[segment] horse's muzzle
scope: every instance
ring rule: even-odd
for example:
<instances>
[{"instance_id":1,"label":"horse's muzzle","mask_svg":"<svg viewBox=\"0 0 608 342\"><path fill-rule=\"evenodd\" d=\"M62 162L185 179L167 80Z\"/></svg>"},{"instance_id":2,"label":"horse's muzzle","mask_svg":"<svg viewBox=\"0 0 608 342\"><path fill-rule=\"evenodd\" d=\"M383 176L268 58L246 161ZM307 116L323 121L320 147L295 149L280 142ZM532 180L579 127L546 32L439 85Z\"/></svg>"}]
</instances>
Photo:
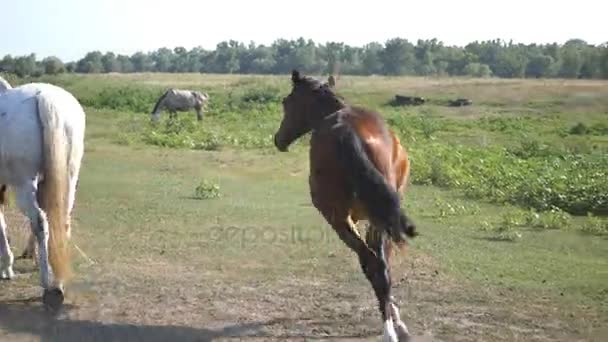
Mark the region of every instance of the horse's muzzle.
<instances>
[{"instance_id":1,"label":"horse's muzzle","mask_svg":"<svg viewBox=\"0 0 608 342\"><path fill-rule=\"evenodd\" d=\"M287 146L283 145L279 142L278 136L275 133L274 138L274 143L276 148L281 152L287 152Z\"/></svg>"}]
</instances>

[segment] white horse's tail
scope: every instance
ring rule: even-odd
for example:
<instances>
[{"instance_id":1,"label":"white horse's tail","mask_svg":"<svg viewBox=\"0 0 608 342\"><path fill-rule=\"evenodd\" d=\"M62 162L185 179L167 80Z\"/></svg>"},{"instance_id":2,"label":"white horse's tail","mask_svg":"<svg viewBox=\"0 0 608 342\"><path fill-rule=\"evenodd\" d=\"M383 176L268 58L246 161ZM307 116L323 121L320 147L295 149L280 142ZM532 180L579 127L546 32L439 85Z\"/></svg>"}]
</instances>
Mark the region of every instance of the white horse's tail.
<instances>
[{"instance_id":1,"label":"white horse's tail","mask_svg":"<svg viewBox=\"0 0 608 342\"><path fill-rule=\"evenodd\" d=\"M41 206L46 213L49 226L49 261L51 265L56 283L62 285L71 275L70 258L66 227L68 223L67 206L68 182L69 178L68 163L69 144L65 135L63 118L58 115L58 110L44 93L37 96L38 115L41 123L43 139L43 181L39 187Z\"/></svg>"}]
</instances>

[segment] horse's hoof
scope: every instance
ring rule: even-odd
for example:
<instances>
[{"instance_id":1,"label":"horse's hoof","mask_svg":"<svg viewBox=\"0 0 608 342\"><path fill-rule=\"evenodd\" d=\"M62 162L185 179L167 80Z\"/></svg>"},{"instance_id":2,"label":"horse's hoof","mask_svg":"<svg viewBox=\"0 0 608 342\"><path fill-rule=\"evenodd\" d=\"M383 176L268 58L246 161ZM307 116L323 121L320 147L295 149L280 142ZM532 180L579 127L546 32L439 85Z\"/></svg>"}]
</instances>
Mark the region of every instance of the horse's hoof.
<instances>
[{"instance_id":1,"label":"horse's hoof","mask_svg":"<svg viewBox=\"0 0 608 342\"><path fill-rule=\"evenodd\" d=\"M408 342L411 340L411 336L407 328L404 323L401 322L396 324L396 331L399 342Z\"/></svg>"},{"instance_id":2,"label":"horse's hoof","mask_svg":"<svg viewBox=\"0 0 608 342\"><path fill-rule=\"evenodd\" d=\"M58 288L54 288L49 290L45 288L42 300L44 305L49 309L55 311L61 308L64 301L64 292Z\"/></svg>"},{"instance_id":3,"label":"horse's hoof","mask_svg":"<svg viewBox=\"0 0 608 342\"><path fill-rule=\"evenodd\" d=\"M388 319L390 320L385 321L384 326L382 340L380 341L385 342L399 342L399 339L394 328L392 320Z\"/></svg>"},{"instance_id":4,"label":"horse's hoof","mask_svg":"<svg viewBox=\"0 0 608 342\"><path fill-rule=\"evenodd\" d=\"M15 276L15 274L11 267L6 270L0 271L0 280L10 280L14 278Z\"/></svg>"}]
</instances>

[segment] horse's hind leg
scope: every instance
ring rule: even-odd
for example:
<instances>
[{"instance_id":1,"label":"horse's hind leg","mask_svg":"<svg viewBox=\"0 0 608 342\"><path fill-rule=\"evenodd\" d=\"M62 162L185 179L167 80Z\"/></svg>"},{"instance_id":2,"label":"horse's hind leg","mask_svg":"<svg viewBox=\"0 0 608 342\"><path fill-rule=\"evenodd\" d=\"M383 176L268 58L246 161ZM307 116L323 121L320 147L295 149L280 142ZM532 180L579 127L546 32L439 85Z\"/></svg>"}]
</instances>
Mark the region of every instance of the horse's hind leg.
<instances>
[{"instance_id":1,"label":"horse's hind leg","mask_svg":"<svg viewBox=\"0 0 608 342\"><path fill-rule=\"evenodd\" d=\"M24 214L30 219L32 231L38 243L40 275L41 286L46 290L49 288L50 282L48 251L49 229L46 215L39 206L36 195L37 191L36 183L33 181L16 188L17 200L18 205Z\"/></svg>"},{"instance_id":2,"label":"horse's hind leg","mask_svg":"<svg viewBox=\"0 0 608 342\"><path fill-rule=\"evenodd\" d=\"M36 257L36 236L31 232L29 237L28 240L27 244L22 253L18 258L19 259L33 259L34 263L37 264Z\"/></svg>"},{"instance_id":3,"label":"horse's hind leg","mask_svg":"<svg viewBox=\"0 0 608 342\"><path fill-rule=\"evenodd\" d=\"M39 264L38 263L37 261L36 244L36 238L35 233L31 232L26 245L22 253L18 258L19 259L32 259L35 265ZM36 198L39 204L41 202L39 194L41 193L37 192L37 196ZM41 181L39 181L37 187L39 190L41 187Z\"/></svg>"},{"instance_id":4,"label":"horse's hind leg","mask_svg":"<svg viewBox=\"0 0 608 342\"><path fill-rule=\"evenodd\" d=\"M392 245L385 234L378 231L374 226L370 225L368 228L366 235L366 241L368 246L377 253L380 258L383 259L387 267L385 275L390 289L392 281L390 271L390 260ZM393 324L400 341L407 341L410 336L409 331L405 323L401 320L398 308L393 297L391 296L388 304L389 310L389 315L392 319Z\"/></svg>"},{"instance_id":5,"label":"horse's hind leg","mask_svg":"<svg viewBox=\"0 0 608 342\"><path fill-rule=\"evenodd\" d=\"M14 259L14 257L10 249L7 233L7 227L2 210L0 210L0 279L10 279L14 277L14 273L12 268Z\"/></svg>"},{"instance_id":6,"label":"horse's hind leg","mask_svg":"<svg viewBox=\"0 0 608 342\"><path fill-rule=\"evenodd\" d=\"M379 304L379 308L384 324L383 341L392 342L397 342L398 338L391 318L390 283L390 276L388 273L388 267L384 259L383 253L377 254L369 248L359 235L354 224L347 214L344 219L332 221L332 226L342 241L351 249L357 253L363 271L373 288ZM331 216L336 217L334 212Z\"/></svg>"}]
</instances>

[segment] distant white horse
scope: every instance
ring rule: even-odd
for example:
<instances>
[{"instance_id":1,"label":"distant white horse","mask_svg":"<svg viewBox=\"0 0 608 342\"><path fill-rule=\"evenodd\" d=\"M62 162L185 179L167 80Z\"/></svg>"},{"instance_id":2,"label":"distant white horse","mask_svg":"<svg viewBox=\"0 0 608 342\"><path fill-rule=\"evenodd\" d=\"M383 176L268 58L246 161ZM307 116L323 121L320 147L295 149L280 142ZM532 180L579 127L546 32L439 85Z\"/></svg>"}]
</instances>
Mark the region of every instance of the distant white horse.
<instances>
[{"instance_id":1,"label":"distant white horse","mask_svg":"<svg viewBox=\"0 0 608 342\"><path fill-rule=\"evenodd\" d=\"M6 91L4 90L12 89L12 87L5 79L0 76L0 93Z\"/></svg>"},{"instance_id":2,"label":"distant white horse","mask_svg":"<svg viewBox=\"0 0 608 342\"><path fill-rule=\"evenodd\" d=\"M70 263L67 243L70 235L69 228L81 163L84 151L85 115L84 110L74 96L61 88L48 84L32 83L0 92L0 183L15 189L17 203L22 212L30 219L32 231L38 241L40 276L43 289L43 302L52 308L57 308L63 303L64 295L63 291L64 283L70 275ZM0 210L0 278L9 279L15 276L12 267L14 259L7 238L7 226Z\"/></svg>"},{"instance_id":3,"label":"distant white horse","mask_svg":"<svg viewBox=\"0 0 608 342\"><path fill-rule=\"evenodd\" d=\"M160 118L160 113L163 109L168 111L170 113L170 117L176 117L176 112L181 111L188 111L192 109L195 109L197 113L197 119L200 121L203 117L203 112L204 106L209 100L208 94L196 91L173 89L168 89L158 100L155 105L151 115L153 121L158 121Z\"/></svg>"}]
</instances>

